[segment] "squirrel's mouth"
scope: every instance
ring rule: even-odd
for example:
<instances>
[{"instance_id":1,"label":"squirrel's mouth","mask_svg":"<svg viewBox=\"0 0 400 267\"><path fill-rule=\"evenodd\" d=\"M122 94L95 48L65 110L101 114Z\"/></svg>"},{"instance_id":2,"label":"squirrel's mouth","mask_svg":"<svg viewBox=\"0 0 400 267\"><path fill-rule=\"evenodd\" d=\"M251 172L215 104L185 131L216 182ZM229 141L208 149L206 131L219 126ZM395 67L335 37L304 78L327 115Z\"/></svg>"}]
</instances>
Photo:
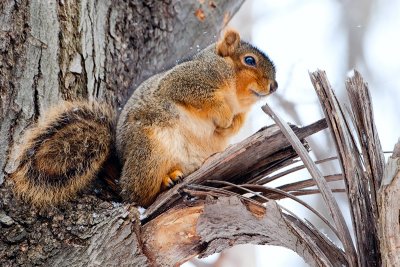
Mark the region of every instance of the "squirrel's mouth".
<instances>
[{"instance_id":1,"label":"squirrel's mouth","mask_svg":"<svg viewBox=\"0 0 400 267\"><path fill-rule=\"evenodd\" d=\"M250 87L250 91L255 95L257 95L255 96L262 98L260 97L264 97L268 95L267 93L262 93L258 92L255 90L251 88Z\"/></svg>"}]
</instances>

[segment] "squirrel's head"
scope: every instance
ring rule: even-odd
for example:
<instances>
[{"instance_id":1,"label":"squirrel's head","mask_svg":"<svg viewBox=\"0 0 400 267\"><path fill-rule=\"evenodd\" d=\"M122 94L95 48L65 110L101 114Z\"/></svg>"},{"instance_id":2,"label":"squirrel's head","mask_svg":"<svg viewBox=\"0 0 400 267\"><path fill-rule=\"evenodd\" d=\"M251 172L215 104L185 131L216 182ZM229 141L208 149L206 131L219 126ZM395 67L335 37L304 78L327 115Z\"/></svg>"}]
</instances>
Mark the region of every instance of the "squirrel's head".
<instances>
[{"instance_id":1,"label":"squirrel's head","mask_svg":"<svg viewBox=\"0 0 400 267\"><path fill-rule=\"evenodd\" d=\"M263 52L246 42L240 40L240 36L236 31L229 29L224 34L222 38L217 42L216 49L217 54L223 57L234 66L236 78L237 91L237 95L241 103L251 105L261 97L268 95L277 89L278 85L275 79L275 67L273 63Z\"/></svg>"}]
</instances>

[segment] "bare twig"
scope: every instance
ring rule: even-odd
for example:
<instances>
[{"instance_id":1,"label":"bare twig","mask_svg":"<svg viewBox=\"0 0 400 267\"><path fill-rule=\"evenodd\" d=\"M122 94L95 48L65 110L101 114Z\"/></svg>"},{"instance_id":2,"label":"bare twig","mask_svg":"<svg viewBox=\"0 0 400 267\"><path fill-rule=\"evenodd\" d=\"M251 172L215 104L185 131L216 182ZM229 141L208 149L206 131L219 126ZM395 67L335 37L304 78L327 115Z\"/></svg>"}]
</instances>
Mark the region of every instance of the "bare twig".
<instances>
[{"instance_id":1,"label":"bare twig","mask_svg":"<svg viewBox=\"0 0 400 267\"><path fill-rule=\"evenodd\" d=\"M292 183L287 184L277 187L277 188L286 192L289 192L303 189L309 187L315 186L316 184L314 180L312 179L306 179L308 180L304 180ZM328 182L343 181L343 176L341 175L338 174L334 175L328 175L324 177L326 180ZM281 199L281 197L274 195L276 194L271 193L271 194L264 195L269 198L277 199ZM232 186L227 186L223 189L232 190ZM252 183L247 183L250 184Z\"/></svg>"},{"instance_id":2,"label":"bare twig","mask_svg":"<svg viewBox=\"0 0 400 267\"><path fill-rule=\"evenodd\" d=\"M301 189L317 185L314 179L309 179L305 180L283 185L279 187L278 188L284 191L292 191ZM334 174L336 175L332 175L324 176L324 177L327 182L339 181L343 181L343 176L339 174Z\"/></svg>"},{"instance_id":3,"label":"bare twig","mask_svg":"<svg viewBox=\"0 0 400 267\"><path fill-rule=\"evenodd\" d=\"M304 190L299 190L291 192L289 193L295 196L302 196L316 194L320 194L320 190L316 189L302 189ZM347 193L346 189L331 189L333 193Z\"/></svg>"},{"instance_id":4,"label":"bare twig","mask_svg":"<svg viewBox=\"0 0 400 267\"><path fill-rule=\"evenodd\" d=\"M277 179L287 175L289 174L303 169L306 168L304 164L303 165L297 166L287 170L279 173L275 175L270 177L266 177L262 179L257 181L257 184L261 184L260 185L271 182ZM325 159L315 161L315 164L321 164L329 161L336 160L337 158L335 155L334 157L330 157ZM253 181L252 180L248 182L251 183L255 181ZM293 163L297 163L299 161L297 161Z\"/></svg>"},{"instance_id":5,"label":"bare twig","mask_svg":"<svg viewBox=\"0 0 400 267\"><path fill-rule=\"evenodd\" d=\"M255 205L261 206L262 208L262 203L260 203L252 199L237 193L227 190L221 188L217 188L203 185L199 185L192 184L186 186L189 188L200 190L203 190L207 192L215 192L219 193L224 194L227 196L233 196L237 197L242 200L250 202ZM215 181L213 182L217 182L219 181Z\"/></svg>"}]
</instances>

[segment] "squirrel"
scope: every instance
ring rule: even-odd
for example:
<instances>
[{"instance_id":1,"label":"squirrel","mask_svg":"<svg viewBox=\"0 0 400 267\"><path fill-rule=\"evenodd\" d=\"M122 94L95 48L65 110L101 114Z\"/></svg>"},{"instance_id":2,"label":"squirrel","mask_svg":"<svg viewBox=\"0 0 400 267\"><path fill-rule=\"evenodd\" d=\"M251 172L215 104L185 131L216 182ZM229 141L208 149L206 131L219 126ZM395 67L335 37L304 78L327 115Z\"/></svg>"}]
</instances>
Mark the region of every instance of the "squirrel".
<instances>
[{"instance_id":1,"label":"squirrel","mask_svg":"<svg viewBox=\"0 0 400 267\"><path fill-rule=\"evenodd\" d=\"M230 137L237 133L242 126L252 105L277 89L278 85L275 79L275 67L272 61L262 52L247 42L241 40L236 30L228 29L218 41L201 51L192 58L146 80L138 87L125 105L117 121L115 112L107 105L94 102L66 102L50 110L29 132L23 139L19 163L15 172L11 174L17 194L37 205L57 204L72 198L93 181L104 166L111 153L116 152L122 167L119 183L123 200L147 207L153 202L159 193L169 188L194 171L212 154L222 151L227 147Z\"/></svg>"}]
</instances>

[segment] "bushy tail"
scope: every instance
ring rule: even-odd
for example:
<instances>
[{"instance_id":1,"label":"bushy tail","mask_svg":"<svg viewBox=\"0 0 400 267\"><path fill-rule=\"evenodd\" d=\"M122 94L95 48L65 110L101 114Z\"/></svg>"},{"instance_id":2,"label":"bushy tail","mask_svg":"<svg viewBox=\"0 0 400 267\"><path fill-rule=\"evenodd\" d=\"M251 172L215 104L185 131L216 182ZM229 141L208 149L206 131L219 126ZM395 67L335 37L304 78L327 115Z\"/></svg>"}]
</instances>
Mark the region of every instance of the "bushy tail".
<instances>
[{"instance_id":1,"label":"bushy tail","mask_svg":"<svg viewBox=\"0 0 400 267\"><path fill-rule=\"evenodd\" d=\"M19 153L19 164L15 172L11 176L15 184L15 192L35 205L41 205L56 204L67 200L76 195L78 191L88 186L90 182L94 180L111 153L114 142L115 126L115 115L112 108L105 104L82 102L64 102L47 111L32 128L28 130L23 140Z\"/></svg>"}]
</instances>

